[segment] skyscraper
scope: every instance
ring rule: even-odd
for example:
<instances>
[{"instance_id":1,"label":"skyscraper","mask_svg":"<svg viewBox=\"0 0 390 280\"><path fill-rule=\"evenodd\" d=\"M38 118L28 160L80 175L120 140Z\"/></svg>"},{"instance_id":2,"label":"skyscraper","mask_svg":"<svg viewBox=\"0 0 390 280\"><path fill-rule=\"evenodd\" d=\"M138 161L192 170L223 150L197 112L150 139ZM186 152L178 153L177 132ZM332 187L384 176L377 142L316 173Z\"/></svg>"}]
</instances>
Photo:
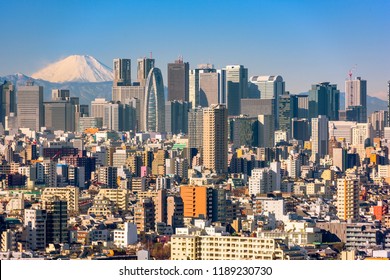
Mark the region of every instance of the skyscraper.
<instances>
[{"instance_id":1,"label":"skyscraper","mask_svg":"<svg viewBox=\"0 0 390 280\"><path fill-rule=\"evenodd\" d=\"M154 68L155 63L155 59L149 58L141 58L137 60L137 79L140 84L140 86L145 86L147 77L151 69Z\"/></svg>"},{"instance_id":2,"label":"skyscraper","mask_svg":"<svg viewBox=\"0 0 390 280\"><path fill-rule=\"evenodd\" d=\"M143 112L143 117L144 131L153 132L165 132L165 110L164 93L164 89L163 78L160 69L155 67L151 69L146 80L145 97Z\"/></svg>"},{"instance_id":3,"label":"skyscraper","mask_svg":"<svg viewBox=\"0 0 390 280\"><path fill-rule=\"evenodd\" d=\"M309 92L309 118L316 118L320 115L327 116L329 120L339 120L340 98L340 93L335 84L331 84L328 82L322 82L324 83L314 84Z\"/></svg>"},{"instance_id":4,"label":"skyscraper","mask_svg":"<svg viewBox=\"0 0 390 280\"><path fill-rule=\"evenodd\" d=\"M10 116L10 113L16 113L16 106L15 97L14 86L9 82L5 81L1 86L0 84L0 123L2 123L4 127L5 125L5 117Z\"/></svg>"},{"instance_id":5,"label":"skyscraper","mask_svg":"<svg viewBox=\"0 0 390 280\"><path fill-rule=\"evenodd\" d=\"M227 65L226 68L226 94L225 103L227 107L229 116L235 116L240 115L241 111L240 104L240 100L247 97L248 87L248 69L241 65Z\"/></svg>"},{"instance_id":6,"label":"skyscraper","mask_svg":"<svg viewBox=\"0 0 390 280\"><path fill-rule=\"evenodd\" d=\"M199 102L200 106L204 107L208 107L212 104L218 104L219 102L219 73L217 73L215 69L210 68L208 69L202 69L200 73L199 74Z\"/></svg>"},{"instance_id":7,"label":"skyscraper","mask_svg":"<svg viewBox=\"0 0 390 280\"><path fill-rule=\"evenodd\" d=\"M29 128L36 131L40 131L40 129L44 124L44 119L43 96L43 86L35 86L33 82L28 82L26 86L19 87L17 95L18 95L17 116L18 116L19 128Z\"/></svg>"},{"instance_id":8,"label":"skyscraper","mask_svg":"<svg viewBox=\"0 0 390 280\"><path fill-rule=\"evenodd\" d=\"M274 121L274 116L270 115L258 115L259 127L258 132L259 130L259 147L265 147L272 148L274 145L274 134L275 130Z\"/></svg>"},{"instance_id":9,"label":"skyscraper","mask_svg":"<svg viewBox=\"0 0 390 280\"><path fill-rule=\"evenodd\" d=\"M203 109L199 107L193 109L189 111L188 116L188 130L189 144L189 148L195 148L199 150L200 150L203 144Z\"/></svg>"},{"instance_id":10,"label":"skyscraper","mask_svg":"<svg viewBox=\"0 0 390 280\"><path fill-rule=\"evenodd\" d=\"M189 70L189 102L191 102L192 108L195 108L199 106L199 69L193 69Z\"/></svg>"},{"instance_id":11,"label":"skyscraper","mask_svg":"<svg viewBox=\"0 0 390 280\"><path fill-rule=\"evenodd\" d=\"M166 132L170 132L174 134L182 133L187 134L188 128L188 112L191 106L189 102L183 101L167 101L165 104L165 128Z\"/></svg>"},{"instance_id":12,"label":"skyscraper","mask_svg":"<svg viewBox=\"0 0 390 280\"><path fill-rule=\"evenodd\" d=\"M168 101L177 100L185 101L189 101L189 62L183 62L183 58L180 58L173 63L168 63Z\"/></svg>"},{"instance_id":13,"label":"skyscraper","mask_svg":"<svg viewBox=\"0 0 390 280\"><path fill-rule=\"evenodd\" d=\"M113 60L113 64L114 78L113 85L116 86L131 86L131 59L118 58Z\"/></svg>"},{"instance_id":14,"label":"skyscraper","mask_svg":"<svg viewBox=\"0 0 390 280\"><path fill-rule=\"evenodd\" d=\"M348 110L349 107L351 109L358 106L361 106L361 117L359 118L359 122L366 122L367 120L367 82L366 80L362 80L361 77L357 77L356 79L352 80L353 79L347 80L345 82L345 108Z\"/></svg>"},{"instance_id":15,"label":"skyscraper","mask_svg":"<svg viewBox=\"0 0 390 280\"><path fill-rule=\"evenodd\" d=\"M279 124L279 102L280 96L285 94L285 83L280 75L272 76L252 76L249 80L249 84L250 82L252 88L256 87L259 93L260 99L274 99L274 106L275 117L274 115L275 128L278 128Z\"/></svg>"},{"instance_id":16,"label":"skyscraper","mask_svg":"<svg viewBox=\"0 0 390 280\"><path fill-rule=\"evenodd\" d=\"M75 131L75 126L74 128L75 120L75 114L74 109L71 103L67 101L63 100L58 100L56 101L50 101L44 103L45 120L45 127L53 131L57 130L68 131Z\"/></svg>"},{"instance_id":17,"label":"skyscraper","mask_svg":"<svg viewBox=\"0 0 390 280\"><path fill-rule=\"evenodd\" d=\"M325 116L321 115L317 117L319 118L312 118L312 135L311 133L312 140L311 138L312 144L312 157L316 162L320 161L318 160L328 154L328 142L329 138L328 125L328 118Z\"/></svg>"},{"instance_id":18,"label":"skyscraper","mask_svg":"<svg viewBox=\"0 0 390 280\"><path fill-rule=\"evenodd\" d=\"M228 132L227 111L226 106L222 105L213 105L208 108L203 108L203 163L206 168L210 169L219 174L227 173L228 145Z\"/></svg>"}]
</instances>

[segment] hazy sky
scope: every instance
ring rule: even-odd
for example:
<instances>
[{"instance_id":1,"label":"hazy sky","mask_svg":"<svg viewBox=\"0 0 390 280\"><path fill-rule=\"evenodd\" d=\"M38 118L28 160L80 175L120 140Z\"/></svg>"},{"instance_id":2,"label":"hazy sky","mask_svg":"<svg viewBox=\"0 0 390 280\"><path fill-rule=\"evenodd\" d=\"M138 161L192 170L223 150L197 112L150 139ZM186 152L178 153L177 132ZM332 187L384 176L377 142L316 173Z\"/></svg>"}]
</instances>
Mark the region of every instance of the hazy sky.
<instances>
[{"instance_id":1,"label":"hazy sky","mask_svg":"<svg viewBox=\"0 0 390 280\"><path fill-rule=\"evenodd\" d=\"M307 91L313 83L327 81L338 84L339 90L344 91L344 81L349 70L357 64L354 76L360 76L368 81L368 95L384 98L387 82L390 78L390 0L363 1L331 0L323 1L243 1L216 0L210 1L150 1L146 0L132 1L86 1L0 0L1 7L0 24L2 33L0 45L0 76L19 72L30 75L48 64L72 54L89 54L112 68L112 58L120 57L135 60L140 57L149 56L151 51L165 78L167 63L175 60L181 54L190 64L190 68L195 68L197 64L209 62L220 68L230 64L242 64L249 69L249 75L282 75L286 83L286 89L293 93Z\"/></svg>"}]
</instances>

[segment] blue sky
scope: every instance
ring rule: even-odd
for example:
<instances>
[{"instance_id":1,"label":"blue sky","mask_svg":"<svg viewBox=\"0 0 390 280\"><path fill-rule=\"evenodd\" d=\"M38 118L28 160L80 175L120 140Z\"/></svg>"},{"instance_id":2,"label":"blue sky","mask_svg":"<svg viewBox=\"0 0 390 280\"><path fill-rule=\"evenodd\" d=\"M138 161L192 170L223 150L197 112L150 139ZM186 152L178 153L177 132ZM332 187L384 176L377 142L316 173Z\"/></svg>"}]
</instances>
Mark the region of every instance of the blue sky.
<instances>
[{"instance_id":1,"label":"blue sky","mask_svg":"<svg viewBox=\"0 0 390 280\"><path fill-rule=\"evenodd\" d=\"M344 81L349 70L356 65L355 75L368 80L368 94L384 98L387 82L390 78L390 0L366 1L331 0L325 1L245 1L241 0L187 1L128 1L112 0L54 1L0 0L1 7L0 26L2 33L0 48L0 76L19 72L30 75L50 63L72 54L89 54L112 68L112 58L121 57L134 60L152 54L166 79L166 64L182 55L193 69L197 64L209 62L220 68L230 64L242 64L248 68L250 75L282 75L286 83L286 89L293 93L307 91L312 83L327 81L338 84L338 88L344 92Z\"/></svg>"}]
</instances>

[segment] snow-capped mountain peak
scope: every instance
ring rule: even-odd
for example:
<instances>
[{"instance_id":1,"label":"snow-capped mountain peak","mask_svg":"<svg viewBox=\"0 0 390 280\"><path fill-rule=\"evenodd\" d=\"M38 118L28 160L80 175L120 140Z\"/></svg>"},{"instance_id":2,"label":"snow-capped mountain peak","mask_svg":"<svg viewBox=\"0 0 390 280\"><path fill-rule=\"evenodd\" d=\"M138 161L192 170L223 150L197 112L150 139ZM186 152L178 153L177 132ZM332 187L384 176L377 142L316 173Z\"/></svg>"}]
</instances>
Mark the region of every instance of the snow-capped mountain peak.
<instances>
[{"instance_id":1,"label":"snow-capped mountain peak","mask_svg":"<svg viewBox=\"0 0 390 280\"><path fill-rule=\"evenodd\" d=\"M30 76L35 79L39 79L57 83L70 82L98 82L113 81L113 76L112 69L107 66L103 64L93 57L88 55L72 55L61 60L51 64L35 73Z\"/></svg>"}]
</instances>

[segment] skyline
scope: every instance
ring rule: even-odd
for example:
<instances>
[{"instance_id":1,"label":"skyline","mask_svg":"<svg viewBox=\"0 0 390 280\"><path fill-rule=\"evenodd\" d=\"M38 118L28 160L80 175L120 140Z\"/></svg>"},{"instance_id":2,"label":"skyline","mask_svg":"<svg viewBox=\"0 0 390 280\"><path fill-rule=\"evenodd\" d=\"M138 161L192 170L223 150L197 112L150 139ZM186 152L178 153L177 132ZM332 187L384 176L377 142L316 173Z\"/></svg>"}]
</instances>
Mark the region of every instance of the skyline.
<instances>
[{"instance_id":1,"label":"skyline","mask_svg":"<svg viewBox=\"0 0 390 280\"><path fill-rule=\"evenodd\" d=\"M169 1L168 5L157 1L118 1L109 4L105 1L58 1L54 3L44 0L40 0L32 7L25 1L3 1L8 10L15 12L4 13L0 19L0 24L17 32L7 32L7 44L2 45L0 55L0 76L21 72L29 76L49 64L73 54L91 55L111 68L113 58L132 58L132 72L135 73L136 58L149 57L151 51L156 61L156 66L162 70L165 85L167 80L167 63L172 62L181 54L190 64L190 70L202 63L213 63L217 69L233 64L241 64L248 68L249 75L281 75L286 82L286 90L295 93L308 91L313 83L327 81L337 84L340 91L344 91L344 83L350 69L357 65L353 77L360 76L367 81L368 95L386 99L387 82L390 78L388 67L390 60L385 54L390 46L390 39L386 35L386 27L390 25L390 19L386 17L386 8L390 8L390 2L378 1L369 5L364 1L324 1L313 3L309 1L277 1L273 3L262 1L215 1L187 2Z\"/></svg>"}]
</instances>

